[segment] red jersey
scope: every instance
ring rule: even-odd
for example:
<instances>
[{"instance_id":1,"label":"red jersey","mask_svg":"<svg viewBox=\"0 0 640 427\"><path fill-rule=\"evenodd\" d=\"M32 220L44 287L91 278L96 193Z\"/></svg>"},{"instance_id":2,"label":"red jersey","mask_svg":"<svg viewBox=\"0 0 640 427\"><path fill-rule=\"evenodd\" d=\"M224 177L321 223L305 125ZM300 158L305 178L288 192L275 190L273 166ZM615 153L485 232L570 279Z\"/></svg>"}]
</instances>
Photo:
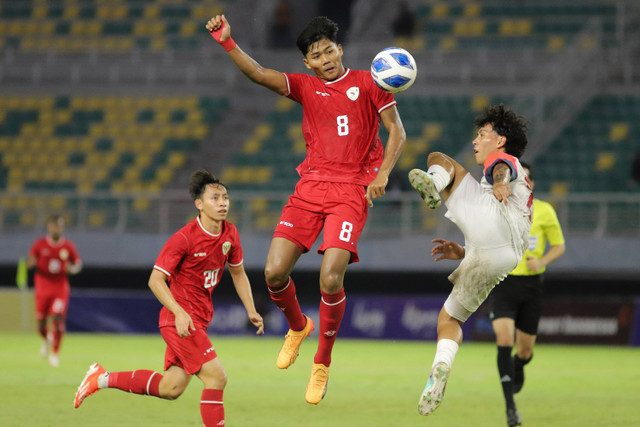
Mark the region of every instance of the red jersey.
<instances>
[{"instance_id":1,"label":"red jersey","mask_svg":"<svg viewBox=\"0 0 640 427\"><path fill-rule=\"evenodd\" d=\"M345 73L338 79L328 82L307 74L293 74L283 73L287 81L289 98L303 105L303 116L302 129L307 151L306 158L297 168L299 175L306 179L322 181L354 183L367 186L375 178L382 162L384 151L379 135L380 118L379 114L384 110L396 104L393 95L380 89L374 82L369 71L346 69Z\"/></svg>"},{"instance_id":2,"label":"red jersey","mask_svg":"<svg viewBox=\"0 0 640 427\"><path fill-rule=\"evenodd\" d=\"M56 242L52 240L48 235L35 241L30 250L29 254L36 259L36 269L34 278L36 290L53 290L62 286L68 286L68 280L66 268L67 263L74 264L81 260L75 246L70 240L63 238Z\"/></svg>"},{"instance_id":3,"label":"red jersey","mask_svg":"<svg viewBox=\"0 0 640 427\"><path fill-rule=\"evenodd\" d=\"M220 233L214 235L205 229L198 216L178 231L166 242L156 260L154 268L168 276L168 285L173 296L178 303L191 317L196 327L207 328L212 320L213 312L213 306L211 298L212 291L219 282L226 263L232 266L240 266L243 262L243 253L238 232L235 225L223 220ZM175 319L173 313L164 306L160 311L159 326L175 326Z\"/></svg>"}]
</instances>

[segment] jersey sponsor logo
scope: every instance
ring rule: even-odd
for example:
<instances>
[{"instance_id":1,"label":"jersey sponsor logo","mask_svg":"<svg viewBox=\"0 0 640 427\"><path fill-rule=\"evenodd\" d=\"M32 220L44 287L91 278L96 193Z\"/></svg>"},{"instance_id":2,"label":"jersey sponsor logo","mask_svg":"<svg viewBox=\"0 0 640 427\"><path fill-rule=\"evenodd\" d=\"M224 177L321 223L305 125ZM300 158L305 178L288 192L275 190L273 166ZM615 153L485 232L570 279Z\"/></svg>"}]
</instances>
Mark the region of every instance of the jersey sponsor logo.
<instances>
[{"instance_id":1,"label":"jersey sponsor logo","mask_svg":"<svg viewBox=\"0 0 640 427\"><path fill-rule=\"evenodd\" d=\"M66 248L62 248L61 250L60 248L59 255L60 259L63 260L63 261L68 259L69 257L69 253L67 249Z\"/></svg>"},{"instance_id":2,"label":"jersey sponsor logo","mask_svg":"<svg viewBox=\"0 0 640 427\"><path fill-rule=\"evenodd\" d=\"M282 225L292 228L293 228L293 224L285 221L280 221L279 224Z\"/></svg>"},{"instance_id":3,"label":"jersey sponsor logo","mask_svg":"<svg viewBox=\"0 0 640 427\"><path fill-rule=\"evenodd\" d=\"M357 100L359 96L359 87L350 87L346 92L347 95L349 99L350 99L353 101Z\"/></svg>"},{"instance_id":4,"label":"jersey sponsor logo","mask_svg":"<svg viewBox=\"0 0 640 427\"><path fill-rule=\"evenodd\" d=\"M52 257L49 261L48 266L49 273L54 274L59 274L62 270L62 264L59 259L53 258Z\"/></svg>"},{"instance_id":5,"label":"jersey sponsor logo","mask_svg":"<svg viewBox=\"0 0 640 427\"><path fill-rule=\"evenodd\" d=\"M193 254L194 257L202 257L206 256L206 252L198 252Z\"/></svg>"},{"instance_id":6,"label":"jersey sponsor logo","mask_svg":"<svg viewBox=\"0 0 640 427\"><path fill-rule=\"evenodd\" d=\"M331 95L325 92L316 91L315 93L322 96L329 96Z\"/></svg>"},{"instance_id":7,"label":"jersey sponsor logo","mask_svg":"<svg viewBox=\"0 0 640 427\"><path fill-rule=\"evenodd\" d=\"M225 241L222 246L222 249L223 255L226 255L229 251L231 247L231 242L227 241Z\"/></svg>"},{"instance_id":8,"label":"jersey sponsor logo","mask_svg":"<svg viewBox=\"0 0 640 427\"><path fill-rule=\"evenodd\" d=\"M539 237L530 235L529 237L528 235L528 243L529 241L528 249L529 251L533 251L536 249L538 241L538 238Z\"/></svg>"}]
</instances>

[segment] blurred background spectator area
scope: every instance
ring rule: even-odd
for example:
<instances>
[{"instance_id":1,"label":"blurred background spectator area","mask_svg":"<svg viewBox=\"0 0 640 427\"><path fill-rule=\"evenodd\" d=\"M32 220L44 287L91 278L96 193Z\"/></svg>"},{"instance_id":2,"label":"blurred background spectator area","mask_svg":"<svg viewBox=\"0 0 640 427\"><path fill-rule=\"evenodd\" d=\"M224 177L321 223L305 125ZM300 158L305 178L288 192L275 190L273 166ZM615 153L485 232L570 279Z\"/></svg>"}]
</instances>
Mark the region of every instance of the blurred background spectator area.
<instances>
[{"instance_id":1,"label":"blurred background spectator area","mask_svg":"<svg viewBox=\"0 0 640 427\"><path fill-rule=\"evenodd\" d=\"M555 205L566 233L598 239L640 236L640 185L634 177L634 159L640 148L640 3L629 0L539 0L501 1L359 0L344 2L262 0L0 0L0 228L17 240L43 230L44 217L54 211L64 214L71 233L105 231L126 234L172 232L195 214L185 189L191 171L204 166L222 178L232 190L232 217L244 235L270 236L283 204L298 178L294 168L305 156L301 106L253 84L240 74L203 27L211 15L227 14L235 41L264 66L290 72L306 72L294 39L311 17L323 12L342 24L345 66L367 70L375 53L394 44L409 49L418 63L418 79L411 89L395 96L409 138L385 197L371 211L364 238L381 238L390 245L413 235L454 232L442 215L425 210L409 190L405 172L425 165L426 155L435 149L449 153L473 170L470 146L473 118L488 104L505 102L530 120L530 146L524 158L537 168L536 193Z\"/></svg>"}]
</instances>

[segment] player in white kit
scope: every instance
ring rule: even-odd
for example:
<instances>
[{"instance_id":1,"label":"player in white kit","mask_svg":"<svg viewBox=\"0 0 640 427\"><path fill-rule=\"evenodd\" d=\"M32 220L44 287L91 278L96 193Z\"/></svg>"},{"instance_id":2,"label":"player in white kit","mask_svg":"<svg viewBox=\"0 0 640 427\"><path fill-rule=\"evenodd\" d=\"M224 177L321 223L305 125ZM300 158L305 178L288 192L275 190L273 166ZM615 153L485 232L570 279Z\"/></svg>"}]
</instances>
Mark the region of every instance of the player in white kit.
<instances>
[{"instance_id":1,"label":"player in white kit","mask_svg":"<svg viewBox=\"0 0 640 427\"><path fill-rule=\"evenodd\" d=\"M442 239L434 239L432 253L436 262L444 259L463 260L449 277L454 286L439 315L437 330L438 335L437 348L430 376L418 404L419 414L428 415L438 407L443 397L449 373L462 338L462 325L487 297L492 289L514 269L523 255L528 243L527 238L531 224L533 198L528 180L518 159L523 153L527 143L525 120L501 105L487 107L483 115L475 119L474 123L478 128L477 136L473 141L474 156L477 164L484 167L482 179L479 184L461 165L445 154L434 152L428 156L428 170L413 169L409 174L410 183L420 194L430 208L435 209L444 201L448 211L445 216L457 225L465 237L465 246Z\"/></svg>"}]
</instances>

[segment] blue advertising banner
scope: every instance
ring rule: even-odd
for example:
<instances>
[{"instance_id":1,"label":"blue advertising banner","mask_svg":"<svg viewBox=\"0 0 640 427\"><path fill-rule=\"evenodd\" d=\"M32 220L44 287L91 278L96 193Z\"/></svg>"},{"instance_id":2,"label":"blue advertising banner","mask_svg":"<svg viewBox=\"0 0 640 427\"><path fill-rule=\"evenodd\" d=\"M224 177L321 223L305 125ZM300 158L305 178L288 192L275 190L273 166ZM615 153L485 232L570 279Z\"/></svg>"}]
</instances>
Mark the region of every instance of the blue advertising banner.
<instances>
[{"instance_id":1,"label":"blue advertising banner","mask_svg":"<svg viewBox=\"0 0 640 427\"><path fill-rule=\"evenodd\" d=\"M602 301L552 298L546 301L537 339L541 342L604 344L627 344L640 345L640 310L636 309L638 301ZM339 332L339 337L370 339L437 340L437 320L446 296L405 296L355 295L347 297L347 304ZM75 291L71 297L68 311L67 330L81 332L134 333L158 333L158 314L161 306L151 292L97 291ZM212 335L242 335L255 333L255 328L248 320L245 309L238 300L214 301L214 318L207 332ZM463 325L465 340L491 341L495 339L486 303ZM284 336L287 332L288 326L282 313L273 304L267 304L267 308L261 311L265 324L265 334ZM314 320L317 329L310 335L317 338L319 321L318 305L302 305L303 312Z\"/></svg>"},{"instance_id":2,"label":"blue advertising banner","mask_svg":"<svg viewBox=\"0 0 640 427\"><path fill-rule=\"evenodd\" d=\"M435 340L438 315L445 298L441 297L371 296L348 296L345 314L338 334L343 337L379 339L406 339ZM77 291L72 294L69 305L67 327L68 331L88 332L131 333L158 333L158 315L161 305L150 292L137 292ZM214 301L214 318L208 330L213 335L233 335L253 333L254 328L248 320L245 309L240 302ZM265 321L265 333L272 335L284 335L289 330L283 314L274 306L270 306L267 311L261 313ZM319 325L318 306L303 305L301 309Z\"/></svg>"}]
</instances>

